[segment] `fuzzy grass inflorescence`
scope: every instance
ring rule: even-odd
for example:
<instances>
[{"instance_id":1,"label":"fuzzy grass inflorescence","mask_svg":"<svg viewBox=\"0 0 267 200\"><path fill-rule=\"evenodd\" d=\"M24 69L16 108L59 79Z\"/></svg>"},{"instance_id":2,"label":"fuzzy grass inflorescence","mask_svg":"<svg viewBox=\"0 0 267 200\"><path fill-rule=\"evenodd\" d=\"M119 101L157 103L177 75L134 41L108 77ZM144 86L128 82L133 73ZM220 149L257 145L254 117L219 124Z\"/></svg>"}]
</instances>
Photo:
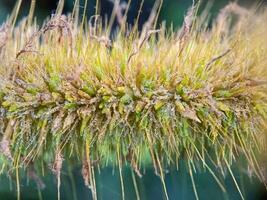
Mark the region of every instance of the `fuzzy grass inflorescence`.
<instances>
[{"instance_id":1,"label":"fuzzy grass inflorescence","mask_svg":"<svg viewBox=\"0 0 267 200\"><path fill-rule=\"evenodd\" d=\"M178 166L179 160L185 159L197 199L197 193L194 183L193 173L204 168L209 171L224 192L225 188L215 172L211 170L211 165L217 166L219 175L229 171L242 198L242 194L231 170L232 163L242 158L246 161L242 168L251 170L263 183L267 181L261 163L261 154L266 148L267 86L267 46L265 41L267 29L264 25L267 18L266 9L243 9L233 2L225 7L209 28L207 12L197 16L197 6L191 7L186 15L182 28L176 32L162 27L155 29L161 1L157 2L147 22L139 32L136 24L132 28L126 24L127 14L122 14L122 9L129 10L129 5L122 6L116 1L110 21L103 23L98 15L93 16L87 23L85 15L79 23L79 6L75 4L73 13L67 16L61 14L64 0L60 2L56 13L40 27L31 22L33 17L32 8L29 17L14 26L20 4L19 0L13 14L0 29L0 142L2 172L10 171L16 173L19 192L19 179L18 174L20 169L29 169L31 176L41 185L39 178L33 170L44 166L50 167L58 179L58 186L60 186L60 174L64 160L80 159L85 184L92 188L93 198L97 199L94 168L111 164L119 167L122 191L124 187L122 171L123 166L129 165L138 176L143 176L142 167L152 164L156 174L160 176L167 196L164 180L165 169L172 165ZM114 19L119 21L120 26L115 33L111 34ZM233 13L237 19L232 20Z\"/></svg>"}]
</instances>

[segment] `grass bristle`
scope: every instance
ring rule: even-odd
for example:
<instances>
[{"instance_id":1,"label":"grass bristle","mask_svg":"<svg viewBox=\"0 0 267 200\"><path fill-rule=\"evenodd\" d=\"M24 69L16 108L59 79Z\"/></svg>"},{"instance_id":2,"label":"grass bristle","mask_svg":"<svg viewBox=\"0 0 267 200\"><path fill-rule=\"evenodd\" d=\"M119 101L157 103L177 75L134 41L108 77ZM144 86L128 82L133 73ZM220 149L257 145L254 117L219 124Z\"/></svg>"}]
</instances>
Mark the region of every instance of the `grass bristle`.
<instances>
[{"instance_id":1,"label":"grass bristle","mask_svg":"<svg viewBox=\"0 0 267 200\"><path fill-rule=\"evenodd\" d=\"M1 141L0 146L1 154L7 159L1 159L1 164L15 169L43 164L52 167L60 186L60 173L64 160L73 159L79 160L83 167L82 173L86 185L93 189L93 197L97 199L94 176L94 166L104 166L111 163L119 168L121 180L123 179L121 170L128 162L137 176L142 176L142 168L149 164L144 160L148 157L156 172L161 178L165 192L164 175L165 169L172 165L176 165L181 159L187 160L189 172L194 186L193 174L198 170L198 162L212 174L223 191L224 187L208 165L212 163L218 167L223 175L227 169L232 176L231 165L240 157L245 157L246 163L245 169L249 168L262 181L266 180L260 164L260 155L267 146L263 140L266 136L267 98L267 65L266 24L267 10L247 10L232 3L223 10L211 28L207 28L201 16L196 16L197 9L195 5L189 10L182 28L176 32L168 31L163 27L155 29L160 1L156 5L151 17L140 33L135 26L129 29L120 10L128 8L115 1L115 17L119 18L120 30L111 40L108 33L113 23L101 23L100 16L95 16L95 21L76 23L78 19L75 9L72 16L60 15L62 8L41 27L32 22L33 10L29 15L28 20L23 20L14 28L8 28L15 24L16 17L12 17L0 29L0 131ZM237 13L238 17L235 22L231 20L232 13ZM31 176L40 182L39 177L32 171ZM123 189L126 185L121 182ZM194 190L198 199L195 185ZM36 6L33 0L32 7Z\"/></svg>"}]
</instances>

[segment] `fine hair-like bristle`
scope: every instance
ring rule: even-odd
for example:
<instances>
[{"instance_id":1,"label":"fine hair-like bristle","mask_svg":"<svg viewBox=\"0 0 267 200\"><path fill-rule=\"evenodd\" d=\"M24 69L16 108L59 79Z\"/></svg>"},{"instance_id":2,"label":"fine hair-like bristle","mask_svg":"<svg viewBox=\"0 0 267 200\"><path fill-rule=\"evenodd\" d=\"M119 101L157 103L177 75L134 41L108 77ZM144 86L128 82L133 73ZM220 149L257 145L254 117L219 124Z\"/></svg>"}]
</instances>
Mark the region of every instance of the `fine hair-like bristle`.
<instances>
[{"instance_id":1,"label":"fine hair-like bristle","mask_svg":"<svg viewBox=\"0 0 267 200\"><path fill-rule=\"evenodd\" d=\"M257 12L243 8L233 3L224 8L211 28L207 28L196 14L196 4L189 9L181 30L171 34L163 28L155 29L158 14L162 1L157 1L150 20L139 33L136 28L128 28L125 17L121 11L130 7L114 1L114 13L121 29L112 41L108 34L113 23L103 23L98 15L94 16L94 23L84 21L77 23L78 17L75 9L72 15L62 15L64 1L60 1L58 12L54 15L40 28L33 22L33 11L36 1L32 1L32 8L28 18L12 28L17 18L14 14L0 29L0 152L6 158L1 165L12 166L16 173L22 167L30 167L30 175L44 188L43 184L33 169L39 163L51 167L58 180L58 188L60 184L60 174L63 162L72 159L79 160L82 165L82 174L86 185L93 190L93 199L97 199L94 166L104 166L110 162L119 167L122 191L124 187L121 169L128 162L137 176L141 177L143 173L142 168L149 164L153 165L156 174L160 176L167 199L168 197L164 182L165 169L172 165L177 165L181 159L185 159L190 173L195 194L198 198L193 176L193 172L199 169L195 166L199 163L212 174L221 189L226 190L210 167L215 164L223 175L228 169L242 198L242 194L231 170L232 163L242 156L246 161L245 169L249 168L262 182L267 181L261 166L261 154L266 148L267 86L267 47L265 39L267 33L266 20L267 14L266 9ZM238 11L239 18L234 22L230 20L232 10ZM20 11L17 5L15 12ZM10 170L6 167L2 171ZM146 163L148 157L150 164Z\"/></svg>"}]
</instances>

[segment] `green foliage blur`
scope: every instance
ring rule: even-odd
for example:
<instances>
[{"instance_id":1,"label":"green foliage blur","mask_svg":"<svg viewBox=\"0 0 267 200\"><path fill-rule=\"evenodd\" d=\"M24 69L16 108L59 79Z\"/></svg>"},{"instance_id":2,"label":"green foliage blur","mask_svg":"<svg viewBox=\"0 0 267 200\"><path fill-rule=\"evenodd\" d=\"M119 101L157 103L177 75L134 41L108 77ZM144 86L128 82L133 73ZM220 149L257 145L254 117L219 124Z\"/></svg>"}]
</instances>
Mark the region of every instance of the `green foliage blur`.
<instances>
[{"instance_id":1,"label":"green foliage blur","mask_svg":"<svg viewBox=\"0 0 267 200\"><path fill-rule=\"evenodd\" d=\"M181 25L185 14L187 9L192 5L193 0L164 0L159 19L159 23L163 21L166 21L167 26L173 25L173 27L177 27ZM58 0L37 0L35 14L39 23L41 24L43 20L55 12L57 6ZM12 10L15 4L16 0L0 0L0 24L2 24ZM211 17L217 14L221 8L231 1L229 0L202 0L202 4L204 7L209 4L212 4L211 11ZM144 0L144 3L139 23L140 27L145 22L149 15L155 1L156 0ZM133 24L142 0L132 0L130 8L128 15L128 23ZM99 0L101 9L101 16L108 16L111 14L113 6L112 0ZM20 18L26 17L29 9L31 0L22 0L22 7L20 13ZM95 10L95 4L96 0L89 0L87 8L87 15L90 16L94 14ZM238 3L244 6L248 6L255 3L260 2L267 2L267 0L239 0ZM75 0L65 0L64 13L71 12L74 4ZM84 0L80 0L80 10L82 14L84 7ZM121 2L128 2L128 0L121 0Z\"/></svg>"}]
</instances>

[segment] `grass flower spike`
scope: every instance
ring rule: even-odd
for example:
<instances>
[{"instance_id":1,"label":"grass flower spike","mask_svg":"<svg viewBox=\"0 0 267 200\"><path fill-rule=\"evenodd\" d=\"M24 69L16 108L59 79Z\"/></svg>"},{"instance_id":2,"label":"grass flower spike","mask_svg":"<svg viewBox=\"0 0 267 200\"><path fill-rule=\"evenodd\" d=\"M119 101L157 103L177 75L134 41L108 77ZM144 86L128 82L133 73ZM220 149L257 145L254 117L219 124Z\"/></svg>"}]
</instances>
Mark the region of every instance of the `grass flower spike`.
<instances>
[{"instance_id":1,"label":"grass flower spike","mask_svg":"<svg viewBox=\"0 0 267 200\"><path fill-rule=\"evenodd\" d=\"M29 169L31 175L42 185L41 181L33 170L45 167L50 168L57 177L59 188L61 168L65 161L78 160L81 165L85 184L91 188L94 199L97 198L95 175L95 168L113 165L119 169L122 189L127 186L123 183L122 167L129 165L138 177L142 177L146 166L152 165L162 181L163 187L168 198L164 180L165 171L172 165L178 166L181 159L186 161L196 196L198 198L193 176L195 172L206 169L212 174L221 189L226 191L220 177L230 172L241 197L243 197L237 182L232 174L231 167L232 163L244 160L240 168L249 169L264 183L266 179L261 161L266 150L267 85L267 61L266 28L267 10L249 10L239 7L236 3L232 3L223 9L210 28L207 23L206 13L198 15L196 5L189 9L181 29L175 32L162 27L155 29L161 4L159 0L141 32L134 25L131 29L126 23L126 16L115 12L113 20L120 19L120 27L116 33L109 34L113 23L102 23L100 17L96 16L88 22L80 23L74 7L73 15L61 15L60 3L57 12L40 27L35 23L31 23L33 13L13 28L16 18L13 14L0 29L0 147L2 172L15 173L19 191L19 170ZM120 4L115 0L116 9L120 8ZM217 165L217 172L210 169ZM126 10L130 6L124 5Z\"/></svg>"}]
</instances>

